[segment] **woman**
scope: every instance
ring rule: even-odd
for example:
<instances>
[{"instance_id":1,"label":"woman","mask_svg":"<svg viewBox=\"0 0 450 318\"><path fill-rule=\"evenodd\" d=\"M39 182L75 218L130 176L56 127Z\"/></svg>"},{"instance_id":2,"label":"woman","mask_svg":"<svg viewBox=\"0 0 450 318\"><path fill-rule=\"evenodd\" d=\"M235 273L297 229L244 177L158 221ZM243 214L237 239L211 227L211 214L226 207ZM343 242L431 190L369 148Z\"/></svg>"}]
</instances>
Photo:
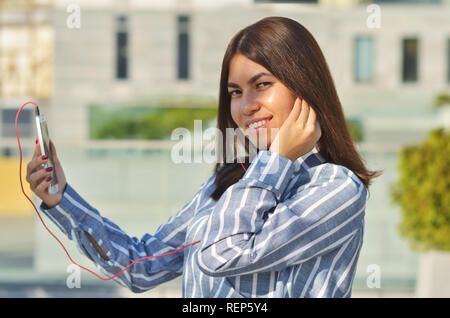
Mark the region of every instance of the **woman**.
<instances>
[{"instance_id":1,"label":"woman","mask_svg":"<svg viewBox=\"0 0 450 318\"><path fill-rule=\"evenodd\" d=\"M227 162L229 145L235 150L234 138L223 143L223 160L217 163L213 174L200 188L190 202L158 229L154 235L146 234L140 239L130 237L88 203L67 183L54 146L55 167L62 191L54 195L48 194L48 173L40 166L46 161L39 156L39 146L28 166L27 180L35 194L43 200L40 208L71 239L75 240L83 252L110 277L135 260L146 256L166 253L194 241L201 242L171 255L139 262L114 279L135 292L142 292L183 274L183 297L350 297L358 259L363 240L366 195L371 178L376 177L376 172L367 171L353 144L327 64L318 45L310 33L296 21L281 17L267 17L245 28L235 35L228 46L223 60L219 94L218 127L225 137L227 128L237 128L257 150L256 156ZM266 129L255 130L254 122L263 124Z\"/></svg>"}]
</instances>

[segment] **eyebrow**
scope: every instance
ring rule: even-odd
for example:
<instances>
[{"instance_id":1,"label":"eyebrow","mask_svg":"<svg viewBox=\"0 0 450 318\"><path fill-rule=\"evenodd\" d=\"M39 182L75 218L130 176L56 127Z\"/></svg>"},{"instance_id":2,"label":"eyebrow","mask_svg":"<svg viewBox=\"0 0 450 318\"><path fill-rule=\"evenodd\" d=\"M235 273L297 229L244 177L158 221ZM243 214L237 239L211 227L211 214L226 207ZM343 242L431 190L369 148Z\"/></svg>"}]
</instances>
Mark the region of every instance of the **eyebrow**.
<instances>
[{"instance_id":1,"label":"eyebrow","mask_svg":"<svg viewBox=\"0 0 450 318\"><path fill-rule=\"evenodd\" d=\"M263 72L259 72L261 73L258 73L249 79L248 84L251 84L257 80L261 77L265 75L270 76L271 76L270 74ZM229 82L226 87L239 88L239 85L235 83Z\"/></svg>"}]
</instances>

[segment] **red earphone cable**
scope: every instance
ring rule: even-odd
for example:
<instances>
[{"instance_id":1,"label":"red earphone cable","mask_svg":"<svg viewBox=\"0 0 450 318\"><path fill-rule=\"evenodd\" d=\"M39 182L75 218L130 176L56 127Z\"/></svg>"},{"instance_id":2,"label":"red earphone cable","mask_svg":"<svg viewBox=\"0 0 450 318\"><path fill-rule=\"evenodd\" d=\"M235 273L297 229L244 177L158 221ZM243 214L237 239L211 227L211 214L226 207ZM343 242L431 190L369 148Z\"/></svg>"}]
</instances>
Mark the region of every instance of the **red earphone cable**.
<instances>
[{"instance_id":1,"label":"red earphone cable","mask_svg":"<svg viewBox=\"0 0 450 318\"><path fill-rule=\"evenodd\" d=\"M238 158L239 162L240 160L241 165L244 170L245 172L246 170L246 169L243 164L240 157L239 150L239 145L236 146Z\"/></svg>"},{"instance_id":2,"label":"red earphone cable","mask_svg":"<svg viewBox=\"0 0 450 318\"><path fill-rule=\"evenodd\" d=\"M46 225L36 207L33 202L26 194L23 187L22 180L22 151L20 143L19 135L18 130L18 118L20 113L24 106L28 104L32 104L36 107L38 107L36 103L30 101L23 104L18 111L16 115L15 124L16 133L18 144L20 156L20 165L19 169L20 183L22 191L25 196L30 202L33 206L41 222L45 228L55 239L63 249L71 262L75 265L83 269L92 274L98 278L105 281L110 280L116 277L121 274L129 268L136 263L146 259L161 257L170 255L180 251L192 245L196 244L200 242L200 240L191 243L181 247L178 249L164 254L151 256L143 257L134 261L116 274L108 278L101 277L97 274L89 269L77 263L73 260L65 247L62 243L51 231Z\"/></svg>"}]
</instances>

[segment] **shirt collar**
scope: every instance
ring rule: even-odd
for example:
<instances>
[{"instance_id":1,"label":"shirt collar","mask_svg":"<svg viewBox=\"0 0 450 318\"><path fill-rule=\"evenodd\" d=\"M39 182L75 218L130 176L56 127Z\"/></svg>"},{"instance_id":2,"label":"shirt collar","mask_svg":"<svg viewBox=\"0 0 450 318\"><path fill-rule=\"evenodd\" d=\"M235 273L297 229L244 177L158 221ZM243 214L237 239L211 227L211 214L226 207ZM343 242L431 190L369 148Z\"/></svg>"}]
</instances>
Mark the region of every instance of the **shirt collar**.
<instances>
[{"instance_id":1,"label":"shirt collar","mask_svg":"<svg viewBox=\"0 0 450 318\"><path fill-rule=\"evenodd\" d=\"M301 166L306 164L307 168L313 166L326 162L326 160L320 155L319 150L317 144L310 151L303 155L298 158L293 162L295 170L297 173L301 168Z\"/></svg>"}]
</instances>

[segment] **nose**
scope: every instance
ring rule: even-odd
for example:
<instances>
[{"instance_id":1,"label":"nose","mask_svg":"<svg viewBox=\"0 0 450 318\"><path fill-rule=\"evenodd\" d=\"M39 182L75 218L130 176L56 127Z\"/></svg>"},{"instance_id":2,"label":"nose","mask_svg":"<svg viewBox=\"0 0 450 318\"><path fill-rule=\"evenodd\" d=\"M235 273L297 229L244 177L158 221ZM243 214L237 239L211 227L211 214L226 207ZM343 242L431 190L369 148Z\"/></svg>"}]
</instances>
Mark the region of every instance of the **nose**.
<instances>
[{"instance_id":1,"label":"nose","mask_svg":"<svg viewBox=\"0 0 450 318\"><path fill-rule=\"evenodd\" d=\"M253 94L248 94L242 98L241 99L241 111L244 115L248 116L260 109L261 105L260 104L255 96L250 96Z\"/></svg>"}]
</instances>

